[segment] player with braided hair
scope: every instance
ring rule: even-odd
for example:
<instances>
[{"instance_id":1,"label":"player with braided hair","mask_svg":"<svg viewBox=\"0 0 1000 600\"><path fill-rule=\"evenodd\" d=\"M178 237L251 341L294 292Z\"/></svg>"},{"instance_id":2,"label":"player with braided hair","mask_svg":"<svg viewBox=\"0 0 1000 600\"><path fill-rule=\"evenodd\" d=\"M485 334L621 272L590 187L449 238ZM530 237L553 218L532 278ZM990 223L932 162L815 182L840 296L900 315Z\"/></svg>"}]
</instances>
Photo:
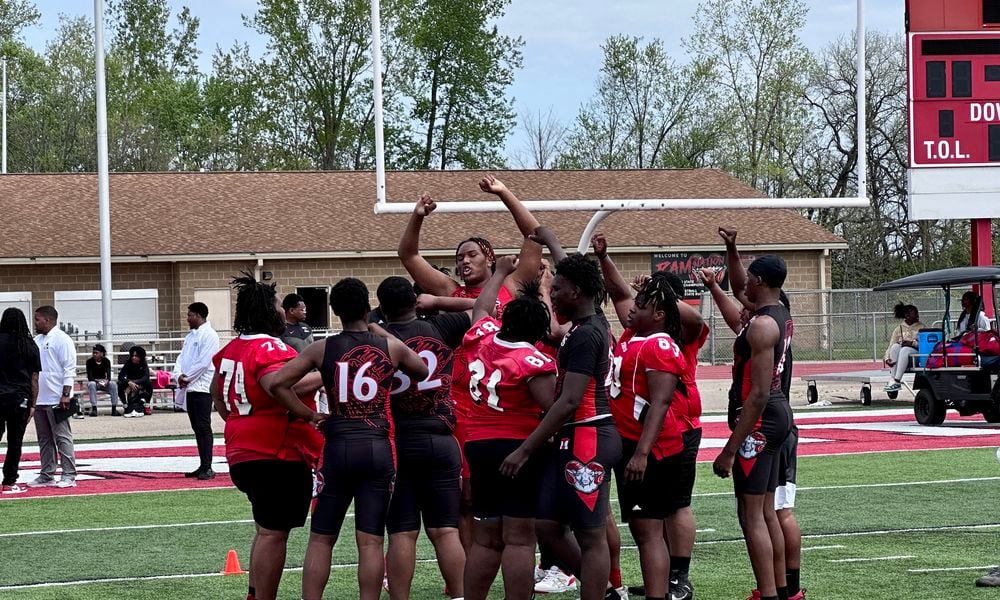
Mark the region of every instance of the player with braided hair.
<instances>
[{"instance_id":1,"label":"player with braided hair","mask_svg":"<svg viewBox=\"0 0 1000 600\"><path fill-rule=\"evenodd\" d=\"M256 533L251 549L248 598L266 600L276 597L285 561L287 541L290 530L304 525L312 497L314 468L322 450L323 438L312 424L322 421L323 416L315 412L314 393L321 385L319 373L294 379L294 392L283 396L276 391L279 370L297 354L279 339L285 327L274 284L259 283L248 271L231 280L237 292L236 312L233 327L240 334L212 358L217 373L211 389L213 403L225 423L226 454L233 484L247 495L252 507Z\"/></svg>"},{"instance_id":2,"label":"player with braided hair","mask_svg":"<svg viewBox=\"0 0 1000 600\"><path fill-rule=\"evenodd\" d=\"M434 268L419 252L419 237L424 219L433 213L437 205L430 195L424 193L417 202L398 246L398 256L417 286L430 297L452 297L448 302L426 308L453 311L470 310L495 269L496 259L492 244L483 237L471 237L463 240L456 249L456 273L462 280L461 286L447 275ZM517 269L509 275L498 292L494 310L498 318L521 284L537 278L541 259L541 246L528 238L538 226L538 222L503 182L492 175L487 175L479 181L479 187L483 192L497 196L508 208L524 239L519 257ZM471 490L467 484L469 476L467 464L463 461L463 492L461 508L460 531L464 547L468 548L472 541ZM464 417L470 403L467 389L454 385L452 392L457 422L455 435L461 445L464 440ZM467 362L460 347L455 353L454 374L462 374Z\"/></svg>"},{"instance_id":3,"label":"player with braided hair","mask_svg":"<svg viewBox=\"0 0 1000 600\"><path fill-rule=\"evenodd\" d=\"M610 415L604 382L608 372L608 329L605 320L596 313L597 302L604 296L604 286L598 266L581 254L559 259L550 289L550 301L558 321L572 324L563 339L557 355L558 371L555 401L537 428L504 462L504 471L515 472L555 435L556 448L548 448L537 522L538 533L568 568L581 576L581 597L585 600L596 600L616 592L608 587L610 559L606 528L610 494L608 474L621 457L621 441ZM580 550L566 536L563 524L569 524Z\"/></svg>"},{"instance_id":4,"label":"player with braided hair","mask_svg":"<svg viewBox=\"0 0 1000 600\"><path fill-rule=\"evenodd\" d=\"M662 272L642 281L635 298L608 254L606 240L599 234L592 242L619 319L626 329L614 347L613 369L609 393L612 413L622 438L624 463L616 471L622 517L627 521L638 546L646 596L650 598L685 597L693 593L685 575L672 587L668 536L677 524L684 524L679 540L694 538L694 522L690 510L697 454L701 433L698 422L690 419L691 405L696 403L700 415L700 399L683 341L684 329L673 282Z\"/></svg>"},{"instance_id":5,"label":"player with braided hair","mask_svg":"<svg viewBox=\"0 0 1000 600\"><path fill-rule=\"evenodd\" d=\"M490 316L495 296L503 281L514 269L514 257L504 257L474 305L473 316L475 323L463 342L469 361L467 384L473 401L467 417L465 449L472 478L474 529L465 572L465 597L470 600L484 600L502 563L505 595L508 599L526 600L532 597L535 538L534 524L544 462L537 456L526 461L517 472L501 471L503 462L538 426L542 412L552 405L556 371L556 362L533 346L549 332L549 309L541 298L538 281L523 285L519 296L508 304L500 321Z\"/></svg>"}]
</instances>

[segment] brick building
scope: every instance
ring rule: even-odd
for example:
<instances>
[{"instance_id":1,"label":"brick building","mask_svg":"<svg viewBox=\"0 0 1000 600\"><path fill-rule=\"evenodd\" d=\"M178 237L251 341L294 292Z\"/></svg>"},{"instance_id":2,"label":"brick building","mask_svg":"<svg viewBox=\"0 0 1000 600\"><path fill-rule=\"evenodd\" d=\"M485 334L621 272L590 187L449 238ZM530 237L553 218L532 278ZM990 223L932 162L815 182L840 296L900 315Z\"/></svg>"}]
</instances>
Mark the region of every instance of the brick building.
<instances>
[{"instance_id":1,"label":"brick building","mask_svg":"<svg viewBox=\"0 0 1000 600\"><path fill-rule=\"evenodd\" d=\"M311 323L322 328L334 321L326 304L327 288L342 276L358 276L374 288L383 277L404 273L395 251L408 215L373 215L374 179L373 172L277 172L269 173L154 173L110 175L115 331L183 331L185 307L196 299L208 303L216 329L228 329L235 297L228 288L228 279L243 268L269 273L283 294L297 289L307 297ZM97 177L93 174L14 174L0 176L0 202L9 227L0 241L0 306L56 304L71 330L96 332L100 325ZM614 213L599 227L608 237L612 253L626 277L650 272L660 253L673 252L688 256L722 250L716 229L719 224L738 225L740 248L748 253L775 252L785 257L790 268L787 290L830 288L830 251L847 247L844 241L790 210L741 209L737 210L670 210ZM507 171L495 173L523 200L569 200L601 198L758 198L760 193L718 170L648 170L644 171ZM475 234L491 240L499 254L516 251L522 240L509 215L498 213L434 214L425 221L421 242L422 253L435 265L453 267L454 250L462 239ZM425 190L440 201L491 198L476 187L483 172L464 171L390 172L386 179L390 201L413 201ZM575 246L591 212L537 213L540 222L552 226L566 246Z\"/></svg>"}]
</instances>

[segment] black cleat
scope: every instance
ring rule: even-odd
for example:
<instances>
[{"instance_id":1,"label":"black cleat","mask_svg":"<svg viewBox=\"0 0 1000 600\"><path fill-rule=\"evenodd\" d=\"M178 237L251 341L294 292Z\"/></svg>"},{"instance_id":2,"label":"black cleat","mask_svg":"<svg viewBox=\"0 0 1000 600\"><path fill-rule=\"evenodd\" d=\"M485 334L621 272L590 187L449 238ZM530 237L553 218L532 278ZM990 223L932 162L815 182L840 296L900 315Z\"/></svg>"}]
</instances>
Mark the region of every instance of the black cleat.
<instances>
[{"instance_id":1,"label":"black cleat","mask_svg":"<svg viewBox=\"0 0 1000 600\"><path fill-rule=\"evenodd\" d=\"M215 472L210 468L200 471L195 477L199 480L210 480L215 478Z\"/></svg>"},{"instance_id":2,"label":"black cleat","mask_svg":"<svg viewBox=\"0 0 1000 600\"><path fill-rule=\"evenodd\" d=\"M668 600L693 600L694 596L694 589L687 577L682 575L674 575L669 582L669 587Z\"/></svg>"}]
</instances>

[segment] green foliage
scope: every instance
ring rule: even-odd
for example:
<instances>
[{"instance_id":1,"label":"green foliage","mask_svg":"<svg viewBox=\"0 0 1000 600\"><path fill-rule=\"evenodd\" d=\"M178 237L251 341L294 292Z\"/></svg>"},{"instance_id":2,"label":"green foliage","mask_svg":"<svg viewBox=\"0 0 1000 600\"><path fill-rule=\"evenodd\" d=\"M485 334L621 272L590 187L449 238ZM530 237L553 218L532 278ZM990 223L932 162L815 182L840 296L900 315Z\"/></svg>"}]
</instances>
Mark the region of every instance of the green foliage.
<instances>
[{"instance_id":1,"label":"green foliage","mask_svg":"<svg viewBox=\"0 0 1000 600\"><path fill-rule=\"evenodd\" d=\"M513 81L515 70L521 66L521 40L500 34L497 27L488 24L501 16L510 0L415 0L407 17L401 22L398 32L406 47L398 77L398 84L407 104L411 105L411 117L414 134L409 144L410 151L399 158L403 166L422 169L469 168L477 169L499 166L504 162L499 150L515 124L511 101L505 99L505 91Z\"/></svg>"},{"instance_id":2,"label":"green foliage","mask_svg":"<svg viewBox=\"0 0 1000 600\"><path fill-rule=\"evenodd\" d=\"M714 127L697 118L705 107L706 87L712 74L710 61L696 61L682 67L667 55L662 40L656 39L644 45L640 37L613 36L603 44L604 58L596 94L580 111L557 165L562 168L600 168L609 169L690 166L698 162L708 148L715 145Z\"/></svg>"}]
</instances>

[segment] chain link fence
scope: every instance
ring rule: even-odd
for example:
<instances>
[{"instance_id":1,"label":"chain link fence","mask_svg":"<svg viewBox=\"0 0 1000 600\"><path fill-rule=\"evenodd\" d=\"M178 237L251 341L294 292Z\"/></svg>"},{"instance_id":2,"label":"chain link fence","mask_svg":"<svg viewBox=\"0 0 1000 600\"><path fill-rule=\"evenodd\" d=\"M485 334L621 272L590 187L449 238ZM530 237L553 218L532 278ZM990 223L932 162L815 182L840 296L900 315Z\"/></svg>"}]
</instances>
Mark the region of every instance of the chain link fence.
<instances>
[{"instance_id":1,"label":"chain link fence","mask_svg":"<svg viewBox=\"0 0 1000 600\"><path fill-rule=\"evenodd\" d=\"M912 290L885 292L874 292L869 289L849 289L845 290L821 290L788 292L794 324L794 347L796 360L882 360L892 329L900 323L893 316L893 307L897 303L913 304L918 308L921 322L928 327L941 327L945 309L945 298L942 290ZM702 304L702 313L711 330L710 338L699 357L701 361L716 364L732 362L732 347L736 334L729 329L710 296L706 294ZM952 288L950 313L953 322L961 310L960 299L966 288Z\"/></svg>"}]
</instances>

